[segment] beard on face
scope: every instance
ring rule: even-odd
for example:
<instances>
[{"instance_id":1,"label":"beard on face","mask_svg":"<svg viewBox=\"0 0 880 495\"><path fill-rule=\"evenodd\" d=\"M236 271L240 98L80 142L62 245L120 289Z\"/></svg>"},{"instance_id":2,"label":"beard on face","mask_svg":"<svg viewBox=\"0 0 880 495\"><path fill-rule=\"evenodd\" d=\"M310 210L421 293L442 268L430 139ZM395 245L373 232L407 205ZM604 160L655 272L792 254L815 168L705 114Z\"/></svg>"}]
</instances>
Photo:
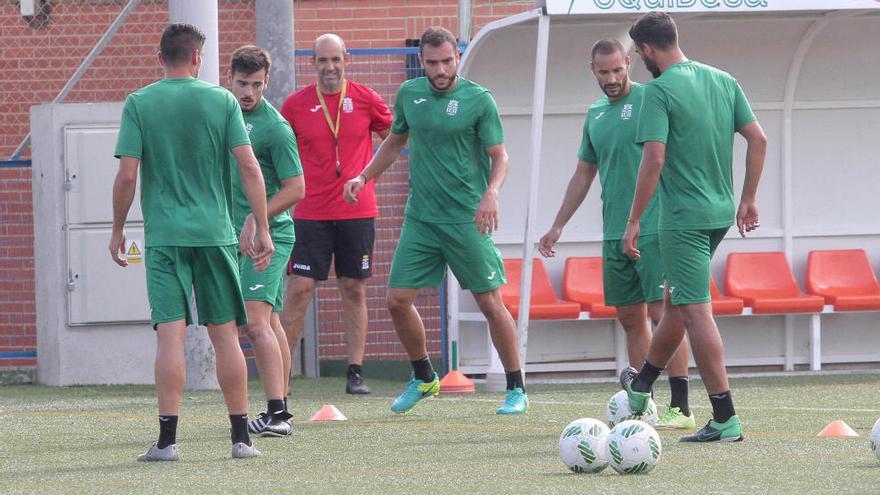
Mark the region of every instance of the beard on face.
<instances>
[{"instance_id":1,"label":"beard on face","mask_svg":"<svg viewBox=\"0 0 880 495\"><path fill-rule=\"evenodd\" d=\"M612 92L616 90L616 94L619 95L623 87L623 83L610 83L612 84L607 84L601 87L602 91L608 96L612 96Z\"/></svg>"},{"instance_id":2,"label":"beard on face","mask_svg":"<svg viewBox=\"0 0 880 495\"><path fill-rule=\"evenodd\" d=\"M641 56L647 70L652 74L653 78L658 78L662 73L656 63L644 56Z\"/></svg>"},{"instance_id":3,"label":"beard on face","mask_svg":"<svg viewBox=\"0 0 880 495\"><path fill-rule=\"evenodd\" d=\"M454 77L438 76L430 77L428 78L431 86L436 90L443 91L449 88ZM440 84L440 81L445 82L445 86Z\"/></svg>"}]
</instances>

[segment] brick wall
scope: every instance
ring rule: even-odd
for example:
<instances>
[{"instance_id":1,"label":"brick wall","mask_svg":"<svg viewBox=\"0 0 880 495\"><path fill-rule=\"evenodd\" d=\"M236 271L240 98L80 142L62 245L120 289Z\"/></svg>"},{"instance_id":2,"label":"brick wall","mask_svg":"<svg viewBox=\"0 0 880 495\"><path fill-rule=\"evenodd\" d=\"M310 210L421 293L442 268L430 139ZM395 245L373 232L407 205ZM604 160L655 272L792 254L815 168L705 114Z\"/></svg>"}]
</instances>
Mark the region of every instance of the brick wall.
<instances>
[{"instance_id":1,"label":"brick wall","mask_svg":"<svg viewBox=\"0 0 880 495\"><path fill-rule=\"evenodd\" d=\"M45 27L29 27L19 14L17 1L0 0L0 66L8 83L0 87L3 111L0 115L0 159L7 159L28 131L30 106L51 102L118 13L125 1L68 0L57 2ZM350 48L402 47L406 38L417 38L427 26L438 24L457 32L457 0L297 0L294 9L296 48L310 48L315 37L328 31L342 35ZM33 225L29 169L1 169L0 174L0 328L0 352L36 350L33 269ZM160 1L144 2L138 7L68 97L65 102L120 101L133 90L162 77L154 56L161 32L167 20L167 3ZM375 275L368 285L370 325L367 359L401 359L403 355L383 304L388 270L401 220L408 177L405 161L401 161L380 180L377 187L381 203L375 257ZM254 2L243 0L219 0L220 59L222 64L238 45L254 42ZM345 350L338 298L332 278L319 291L321 315L321 358L344 359ZM440 343L439 291L427 291L416 301L429 332L430 351L439 357ZM531 8L532 1L474 1L474 29L491 20ZM397 80L385 78L381 84L371 80L360 81L374 85L392 105ZM30 365L34 361L0 360L0 367ZM300 76L300 83L311 82L306 70Z\"/></svg>"}]
</instances>

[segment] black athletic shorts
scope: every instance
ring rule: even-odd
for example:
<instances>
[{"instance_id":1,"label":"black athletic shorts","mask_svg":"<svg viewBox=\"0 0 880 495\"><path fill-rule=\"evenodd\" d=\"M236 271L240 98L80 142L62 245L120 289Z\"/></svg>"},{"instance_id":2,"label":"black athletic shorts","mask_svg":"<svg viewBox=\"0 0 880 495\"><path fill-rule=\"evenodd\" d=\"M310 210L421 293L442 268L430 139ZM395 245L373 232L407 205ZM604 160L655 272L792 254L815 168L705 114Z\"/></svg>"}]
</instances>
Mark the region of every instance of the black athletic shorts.
<instances>
[{"instance_id":1,"label":"black athletic shorts","mask_svg":"<svg viewBox=\"0 0 880 495\"><path fill-rule=\"evenodd\" d=\"M364 219L330 220L294 220L296 238L287 273L327 281L331 262L334 261L336 278L343 277L362 279L369 278L371 274L373 246L375 237L375 225L373 217Z\"/></svg>"}]
</instances>

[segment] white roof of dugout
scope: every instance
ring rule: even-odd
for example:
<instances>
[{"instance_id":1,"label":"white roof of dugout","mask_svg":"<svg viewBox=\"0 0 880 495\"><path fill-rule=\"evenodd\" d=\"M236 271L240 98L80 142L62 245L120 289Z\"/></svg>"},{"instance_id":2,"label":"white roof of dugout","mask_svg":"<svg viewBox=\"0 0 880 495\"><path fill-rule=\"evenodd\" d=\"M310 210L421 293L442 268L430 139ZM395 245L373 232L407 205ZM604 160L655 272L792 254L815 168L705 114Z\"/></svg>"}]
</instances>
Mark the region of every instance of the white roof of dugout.
<instances>
[{"instance_id":1,"label":"white roof of dugout","mask_svg":"<svg viewBox=\"0 0 880 495\"><path fill-rule=\"evenodd\" d=\"M460 74L492 89L504 120L512 173L529 175L528 184L519 192L529 197L503 203L501 237L522 236L524 265L520 293L523 300L530 300L532 259L536 252L536 209L542 173L569 174L575 160L569 136L559 136L556 131L544 132L546 118L578 114L581 121L590 103L602 95L588 70L589 49L596 40L610 36L629 43L628 28L643 13L658 9L672 14L678 24L683 49L689 58L720 67L734 75L744 87L755 110L781 113L777 158L768 157L768 163L782 168L782 177L790 182L792 166L792 110L806 108L880 108L880 66L865 60L864 54L876 48L876 36L880 29L880 0L538 0L536 9L491 22L474 37L461 61ZM792 188L783 186L781 222L785 233L785 251L791 256ZM522 305L518 324L524 353L527 341L528 305ZM451 333L457 332L458 290L450 290ZM633 62L634 80L651 80L640 61Z\"/></svg>"}]
</instances>

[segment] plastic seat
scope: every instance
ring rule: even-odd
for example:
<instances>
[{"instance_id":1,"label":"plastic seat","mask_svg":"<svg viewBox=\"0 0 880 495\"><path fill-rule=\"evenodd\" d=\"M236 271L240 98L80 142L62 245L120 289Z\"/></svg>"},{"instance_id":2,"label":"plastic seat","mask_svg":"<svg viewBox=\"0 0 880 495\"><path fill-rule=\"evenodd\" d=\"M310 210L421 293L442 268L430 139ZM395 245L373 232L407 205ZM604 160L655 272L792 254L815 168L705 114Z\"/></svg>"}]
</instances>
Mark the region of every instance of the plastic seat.
<instances>
[{"instance_id":1,"label":"plastic seat","mask_svg":"<svg viewBox=\"0 0 880 495\"><path fill-rule=\"evenodd\" d=\"M710 278L710 290L712 310L714 315L738 315L742 314L744 306L744 302L741 298L728 296L720 293L714 278Z\"/></svg>"},{"instance_id":2,"label":"plastic seat","mask_svg":"<svg viewBox=\"0 0 880 495\"><path fill-rule=\"evenodd\" d=\"M880 310L880 285L872 268L866 252L860 248L852 250L819 250L809 252L805 283L807 292L824 297L826 303L833 305L835 311L861 311Z\"/></svg>"},{"instance_id":3,"label":"plastic seat","mask_svg":"<svg viewBox=\"0 0 880 495\"><path fill-rule=\"evenodd\" d=\"M742 298L747 306L751 307L755 314L805 313L818 313L822 311L825 302L822 297L804 294L797 285L788 262L783 252L756 252L752 253L731 253L728 257L725 280L726 294Z\"/></svg>"},{"instance_id":4,"label":"plastic seat","mask_svg":"<svg viewBox=\"0 0 880 495\"><path fill-rule=\"evenodd\" d=\"M533 264L529 317L530 320L577 319L580 313L580 304L560 300L556 294L543 263L538 259L534 259ZM518 318L518 313L520 305L520 286L522 270L522 259L505 259L504 264L507 281L500 289L503 302L514 318Z\"/></svg>"},{"instance_id":5,"label":"plastic seat","mask_svg":"<svg viewBox=\"0 0 880 495\"><path fill-rule=\"evenodd\" d=\"M591 318L616 318L616 308L604 305L604 293L602 263L602 257L571 257L566 260L563 279L562 296L565 300L578 303L583 311L589 312Z\"/></svg>"}]
</instances>

